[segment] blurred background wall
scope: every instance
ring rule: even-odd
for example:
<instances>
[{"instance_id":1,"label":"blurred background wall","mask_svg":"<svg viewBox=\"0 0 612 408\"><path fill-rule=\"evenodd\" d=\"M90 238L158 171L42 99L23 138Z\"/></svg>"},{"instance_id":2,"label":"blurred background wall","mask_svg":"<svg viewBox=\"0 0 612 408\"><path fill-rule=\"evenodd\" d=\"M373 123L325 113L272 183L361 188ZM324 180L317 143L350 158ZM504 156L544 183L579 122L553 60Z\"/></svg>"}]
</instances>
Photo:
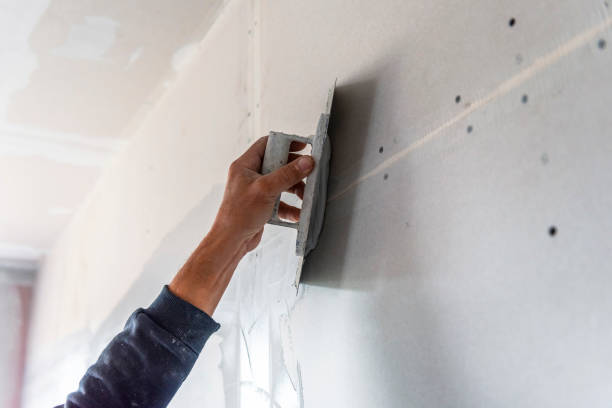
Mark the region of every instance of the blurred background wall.
<instances>
[{"instance_id":1,"label":"blurred background wall","mask_svg":"<svg viewBox=\"0 0 612 408\"><path fill-rule=\"evenodd\" d=\"M3 327L0 333L0 405L4 407L19 407L21 403L21 395L25 362L30 311L32 298L32 287L34 282L37 265L28 262L6 261L0 261L0 309L3 315Z\"/></svg>"}]
</instances>

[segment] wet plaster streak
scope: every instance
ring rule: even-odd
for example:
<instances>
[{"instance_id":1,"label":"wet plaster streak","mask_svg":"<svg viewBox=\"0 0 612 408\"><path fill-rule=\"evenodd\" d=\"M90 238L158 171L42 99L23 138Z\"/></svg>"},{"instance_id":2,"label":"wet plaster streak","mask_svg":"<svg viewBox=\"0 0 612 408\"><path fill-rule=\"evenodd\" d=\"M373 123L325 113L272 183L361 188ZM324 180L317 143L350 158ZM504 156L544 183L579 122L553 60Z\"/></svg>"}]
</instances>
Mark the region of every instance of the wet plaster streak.
<instances>
[{"instance_id":1,"label":"wet plaster streak","mask_svg":"<svg viewBox=\"0 0 612 408\"><path fill-rule=\"evenodd\" d=\"M412 152L422 147L465 118L475 111L481 108L514 90L539 73L580 48L587 45L593 41L603 32L612 26L612 17L608 17L601 23L579 34L549 53L535 60L534 63L501 84L486 96L475 101L463 112L447 121L438 127L381 163L371 170L358 178L329 198L326 202L331 202L338 199L361 183L377 175L401 160Z\"/></svg>"},{"instance_id":2,"label":"wet plaster streak","mask_svg":"<svg viewBox=\"0 0 612 408\"><path fill-rule=\"evenodd\" d=\"M304 401L301 369L298 351L295 347L291 324L291 318L296 307L303 298L305 289L302 285L297 294L294 289L294 272L298 261L295 252L295 231L273 226L265 231L260 246L246 257L237 268L235 286L239 307L236 333L240 340L239 351L230 341L222 352L231 357L221 363L222 370L234 364L231 358L238 357L240 368L238 378L240 398L247 400L251 398L269 406L288 408L299 408L304 406ZM227 388L236 379L230 372L224 379Z\"/></svg>"}]
</instances>

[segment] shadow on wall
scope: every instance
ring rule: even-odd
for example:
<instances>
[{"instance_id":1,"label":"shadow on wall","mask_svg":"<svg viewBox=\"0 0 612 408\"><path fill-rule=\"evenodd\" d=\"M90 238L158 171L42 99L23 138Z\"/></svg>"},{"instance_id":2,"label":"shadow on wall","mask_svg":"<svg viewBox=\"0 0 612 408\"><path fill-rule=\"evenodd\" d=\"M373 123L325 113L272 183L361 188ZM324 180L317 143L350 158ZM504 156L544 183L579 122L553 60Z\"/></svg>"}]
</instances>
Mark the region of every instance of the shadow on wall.
<instances>
[{"instance_id":1,"label":"shadow on wall","mask_svg":"<svg viewBox=\"0 0 612 408\"><path fill-rule=\"evenodd\" d=\"M385 158L379 150L392 114L390 107L397 106L395 84L400 83L401 65L388 64L365 79L339 86L336 91L330 126L330 136L333 148L325 219L318 246L306 259L302 273L301 284L334 289L305 291L296 325L309 334L321 327L342 327L348 331L348 343L341 340L345 334L318 335L314 338L307 334L303 354L307 357L324 350L340 354L354 346L360 355L367 355L367 373L379 373L375 376L354 372L356 378L366 378L371 387L384 396L383 401L394 401L398 407L410 400L415 406L448 406L448 395L453 395L455 406L470 406L461 370L455 364L452 351L447 345L444 322L437 299L428 292L421 289L428 272L422 258L409 257L420 248L403 222L412 215L410 206L403 205L410 186L410 163L403 162L401 171L391 172L389 179L383 174L344 193L344 189L362 174L370 170ZM334 375L344 371L335 367L328 367L330 382L337 387L343 387ZM308 371L304 368L304 384L313 383ZM358 370L366 369L362 362L354 366ZM402 257L386 256L402 251ZM378 197L385 197L388 201L379 204ZM393 146L389 144L385 152L392 152ZM419 351L415 354L404 352L408 349ZM366 337L362 334L364 326L369 333ZM403 109L408 110L413 107L404 105Z\"/></svg>"},{"instance_id":2,"label":"shadow on wall","mask_svg":"<svg viewBox=\"0 0 612 408\"><path fill-rule=\"evenodd\" d=\"M332 153L328 186L328 200L324 224L317 247L306 258L301 277L301 283L335 288L346 287L344 266L347 253L347 245L353 223L353 212L357 196L355 190L343 196L341 200L329 201L340 190L353 180L363 167L363 160L366 141L370 136L372 111L378 82L377 76L373 75L366 79L338 86L335 92L329 132L332 148Z\"/></svg>"}]
</instances>

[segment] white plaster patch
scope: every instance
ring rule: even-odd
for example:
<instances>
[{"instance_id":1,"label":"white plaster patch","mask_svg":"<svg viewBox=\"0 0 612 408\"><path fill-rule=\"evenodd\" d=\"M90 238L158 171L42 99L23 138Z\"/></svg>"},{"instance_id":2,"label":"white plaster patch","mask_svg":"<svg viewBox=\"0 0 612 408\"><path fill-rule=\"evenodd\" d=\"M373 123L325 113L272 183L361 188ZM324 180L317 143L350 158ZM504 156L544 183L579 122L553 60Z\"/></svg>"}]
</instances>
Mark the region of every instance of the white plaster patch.
<instances>
[{"instance_id":1,"label":"white plaster patch","mask_svg":"<svg viewBox=\"0 0 612 408\"><path fill-rule=\"evenodd\" d=\"M3 3L0 15L0 78L0 114L3 119L12 93L27 86L31 74L37 67L37 57L31 50L28 42L31 34L38 21L48 7L50 0L33 0L26 3L20 2L13 2L13 6Z\"/></svg>"},{"instance_id":2,"label":"white plaster patch","mask_svg":"<svg viewBox=\"0 0 612 408\"><path fill-rule=\"evenodd\" d=\"M63 56L67 58L88 60L95 61L104 61L104 54L111 48L115 41L116 37L116 30L119 24L110 18L101 16L88 16L83 23L75 25L71 28L66 42L52 51L53 55Z\"/></svg>"},{"instance_id":3,"label":"white plaster patch","mask_svg":"<svg viewBox=\"0 0 612 408\"><path fill-rule=\"evenodd\" d=\"M302 381L298 357L293 348L290 321L290 316L295 305L301 298L303 291L299 292L297 296L293 284L298 261L295 255L295 231L269 225L265 231L261 245L241 262L235 274L238 288L239 310L234 312L239 320L240 343L225 341L221 345L224 357L221 367L225 372L226 381L233 381L231 364L239 365L240 401L248 401L248 406L295 408L303 406ZM234 303L221 302L217 312L231 314ZM218 322L225 323L217 313ZM233 361L236 355L240 358L237 363Z\"/></svg>"},{"instance_id":4,"label":"white plaster patch","mask_svg":"<svg viewBox=\"0 0 612 408\"><path fill-rule=\"evenodd\" d=\"M198 43L192 43L185 45L179 49L173 54L172 59L172 68L177 72L181 70L193 57L196 53L198 47Z\"/></svg>"},{"instance_id":5,"label":"white plaster patch","mask_svg":"<svg viewBox=\"0 0 612 408\"><path fill-rule=\"evenodd\" d=\"M142 55L142 54L144 47L140 47L133 51L128 60L128 62L126 68L128 68L129 69L135 62L139 60Z\"/></svg>"}]
</instances>

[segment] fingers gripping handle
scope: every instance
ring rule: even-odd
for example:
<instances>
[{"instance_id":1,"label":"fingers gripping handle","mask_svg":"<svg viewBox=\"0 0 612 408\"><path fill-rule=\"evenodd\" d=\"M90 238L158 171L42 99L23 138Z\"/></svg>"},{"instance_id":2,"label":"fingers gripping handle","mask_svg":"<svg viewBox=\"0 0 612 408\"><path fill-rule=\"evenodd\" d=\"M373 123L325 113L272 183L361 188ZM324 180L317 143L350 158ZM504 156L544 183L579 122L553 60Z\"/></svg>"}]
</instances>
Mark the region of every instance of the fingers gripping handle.
<instances>
[{"instance_id":1,"label":"fingers gripping handle","mask_svg":"<svg viewBox=\"0 0 612 408\"><path fill-rule=\"evenodd\" d=\"M262 174L268 174L287 164L292 141L308 143L311 143L311 139L295 135L291 135L278 132L271 132L268 137L266 148L262 165ZM276 200L270 220L268 222L272 224L296 228L299 224L286 222L281 220L278 215L278 209L280 202L280 195Z\"/></svg>"}]
</instances>

